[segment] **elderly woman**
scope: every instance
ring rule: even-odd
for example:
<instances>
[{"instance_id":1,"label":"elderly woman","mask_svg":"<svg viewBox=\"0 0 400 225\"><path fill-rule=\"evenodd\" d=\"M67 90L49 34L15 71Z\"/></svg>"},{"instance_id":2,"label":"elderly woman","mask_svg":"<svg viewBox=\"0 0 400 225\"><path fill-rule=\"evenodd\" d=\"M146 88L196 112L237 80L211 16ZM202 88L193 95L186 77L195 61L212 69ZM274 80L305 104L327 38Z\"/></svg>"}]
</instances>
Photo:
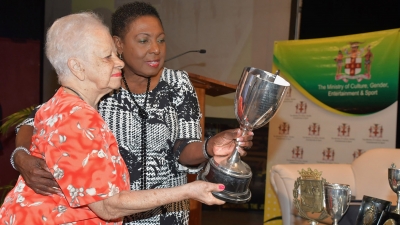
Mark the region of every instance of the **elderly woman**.
<instances>
[{"instance_id":1,"label":"elderly woman","mask_svg":"<svg viewBox=\"0 0 400 225\"><path fill-rule=\"evenodd\" d=\"M102 96L120 87L121 79L121 71L124 64L117 56L117 52L108 30L94 13L78 13L60 18L52 25L47 34L46 55L56 70L61 87L52 98L39 109L35 116L35 126L36 132L32 138L32 144L30 150L22 149L37 157L44 159L60 189L60 194L44 196L36 193L26 185L23 178L19 177L15 187L6 197L0 211L0 224L121 224L123 216L151 209L164 204L191 198L210 204L223 204L224 202L213 197L211 192L223 190L225 186L203 182L197 182L173 188L152 190L130 191L130 177L126 166L120 155L115 137L103 119L97 111L97 105Z\"/></svg>"}]
</instances>

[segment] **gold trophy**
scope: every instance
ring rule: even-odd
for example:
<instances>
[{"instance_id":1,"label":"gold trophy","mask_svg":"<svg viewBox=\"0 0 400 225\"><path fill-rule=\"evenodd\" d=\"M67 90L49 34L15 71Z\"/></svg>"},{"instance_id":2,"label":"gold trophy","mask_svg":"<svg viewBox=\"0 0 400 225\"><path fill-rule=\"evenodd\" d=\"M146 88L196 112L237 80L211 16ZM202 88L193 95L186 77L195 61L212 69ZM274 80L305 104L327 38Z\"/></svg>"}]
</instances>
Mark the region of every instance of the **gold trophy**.
<instances>
[{"instance_id":1,"label":"gold trophy","mask_svg":"<svg viewBox=\"0 0 400 225\"><path fill-rule=\"evenodd\" d=\"M294 201L293 201L295 206L298 211L299 216L309 220L309 224L315 225L319 222L327 223L328 224L332 224L330 216L325 208L324 195L324 185L327 181L321 177L322 172L308 168L307 170L302 169L299 173L300 175L295 182L293 191Z\"/></svg>"}]
</instances>

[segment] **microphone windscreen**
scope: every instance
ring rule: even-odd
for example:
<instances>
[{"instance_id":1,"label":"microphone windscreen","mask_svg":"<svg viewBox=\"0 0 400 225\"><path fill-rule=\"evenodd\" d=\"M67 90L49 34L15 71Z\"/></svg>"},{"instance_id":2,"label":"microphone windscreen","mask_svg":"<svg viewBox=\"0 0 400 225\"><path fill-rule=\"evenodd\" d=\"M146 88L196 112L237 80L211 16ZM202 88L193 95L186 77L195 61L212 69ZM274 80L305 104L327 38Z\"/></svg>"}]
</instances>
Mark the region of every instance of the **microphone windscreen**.
<instances>
[{"instance_id":1,"label":"microphone windscreen","mask_svg":"<svg viewBox=\"0 0 400 225\"><path fill-rule=\"evenodd\" d=\"M206 51L205 49L201 49L200 48L199 53L203 54L207 52Z\"/></svg>"}]
</instances>

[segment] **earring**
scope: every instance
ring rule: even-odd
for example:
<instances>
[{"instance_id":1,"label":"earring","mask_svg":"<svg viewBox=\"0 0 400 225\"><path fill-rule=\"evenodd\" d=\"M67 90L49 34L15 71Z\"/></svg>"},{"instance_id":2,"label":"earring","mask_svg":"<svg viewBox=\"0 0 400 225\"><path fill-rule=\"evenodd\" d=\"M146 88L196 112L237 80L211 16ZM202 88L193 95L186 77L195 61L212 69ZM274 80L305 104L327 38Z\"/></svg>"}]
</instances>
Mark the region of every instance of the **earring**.
<instances>
[{"instance_id":1,"label":"earring","mask_svg":"<svg viewBox=\"0 0 400 225\"><path fill-rule=\"evenodd\" d=\"M119 60L120 58L122 61L123 57L122 59L122 53L118 53Z\"/></svg>"}]
</instances>

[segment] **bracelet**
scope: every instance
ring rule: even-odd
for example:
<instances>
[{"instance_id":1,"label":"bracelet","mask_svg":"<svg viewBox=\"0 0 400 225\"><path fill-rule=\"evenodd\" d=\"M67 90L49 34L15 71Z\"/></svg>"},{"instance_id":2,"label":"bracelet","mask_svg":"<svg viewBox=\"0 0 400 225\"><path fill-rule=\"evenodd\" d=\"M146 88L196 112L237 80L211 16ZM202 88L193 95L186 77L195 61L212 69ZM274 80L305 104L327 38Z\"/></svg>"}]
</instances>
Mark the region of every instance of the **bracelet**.
<instances>
[{"instance_id":1,"label":"bracelet","mask_svg":"<svg viewBox=\"0 0 400 225\"><path fill-rule=\"evenodd\" d=\"M15 167L14 160L15 159L13 159L16 152L20 150L22 150L28 154L31 155L30 151L26 148L22 146L20 146L16 148L15 149L12 153L10 159L11 164L14 169L17 170Z\"/></svg>"},{"instance_id":2,"label":"bracelet","mask_svg":"<svg viewBox=\"0 0 400 225\"><path fill-rule=\"evenodd\" d=\"M207 138L206 138L203 145L203 154L206 160L210 159L212 156L208 154L207 149L207 145L208 141L211 137L211 136Z\"/></svg>"}]
</instances>

